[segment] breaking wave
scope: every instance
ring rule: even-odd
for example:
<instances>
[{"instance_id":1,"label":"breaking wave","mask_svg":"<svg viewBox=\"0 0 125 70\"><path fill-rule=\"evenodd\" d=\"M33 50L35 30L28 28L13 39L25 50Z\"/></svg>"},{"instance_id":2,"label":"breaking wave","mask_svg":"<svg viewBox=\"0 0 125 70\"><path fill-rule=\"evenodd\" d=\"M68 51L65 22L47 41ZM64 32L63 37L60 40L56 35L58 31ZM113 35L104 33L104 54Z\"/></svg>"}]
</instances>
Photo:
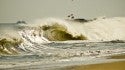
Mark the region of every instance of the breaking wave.
<instances>
[{"instance_id":1,"label":"breaking wave","mask_svg":"<svg viewBox=\"0 0 125 70\"><path fill-rule=\"evenodd\" d=\"M24 34L35 36L34 37L36 36L36 38L38 37L42 37L48 40L49 41L58 41L75 40L86 40L103 41L120 40L125 40L125 18L101 18L96 20L85 22L80 22L73 20L64 20L52 18L44 20L40 20L33 24L35 24L36 25L31 25L35 27L27 31L27 29L21 32L28 31Z\"/></svg>"},{"instance_id":2,"label":"breaking wave","mask_svg":"<svg viewBox=\"0 0 125 70\"><path fill-rule=\"evenodd\" d=\"M0 39L0 55L6 55L4 54L13 55L19 54L19 49L18 49L20 44L22 43L22 40L21 40L14 38L4 38Z\"/></svg>"},{"instance_id":3,"label":"breaking wave","mask_svg":"<svg viewBox=\"0 0 125 70\"><path fill-rule=\"evenodd\" d=\"M72 20L67 20L52 18L41 20L37 20L36 22L29 24L24 25L19 27L20 28L17 32L19 35L21 39L22 40L18 42L17 40L13 39L13 42L9 41L6 38L5 40L1 39L1 41L7 42L7 45L12 46L10 47L6 46L8 47L2 45L2 42L0 45L0 53L11 54L15 53L19 53L20 50L23 51L32 53L48 55L53 55L57 56L62 55L64 54L59 52L66 52L70 54L76 55L77 51L78 53L81 52L77 49L70 49L70 50L75 52L73 53L68 51L68 49L66 50L61 48L54 48L54 46L58 46L58 43L61 42L63 43L60 45L59 46L61 47L62 46L66 47L70 45L67 45L67 44L72 42L76 43L81 42L80 44L83 46L84 46L83 41L91 41L95 42L100 41L118 41L125 40L125 18L119 17L120 18L116 17L118 18L99 18L95 20L87 21L86 22L81 20L82 19ZM70 46L74 46L77 44L71 44ZM54 43L57 43L52 46L54 41ZM44 45L47 43L48 43L48 45ZM16 45L14 44L17 43ZM87 46L86 44L85 46ZM78 45L79 47L79 44ZM6 49L3 49L4 48ZM55 51L56 50L58 51ZM83 50L82 51L83 53Z\"/></svg>"}]
</instances>

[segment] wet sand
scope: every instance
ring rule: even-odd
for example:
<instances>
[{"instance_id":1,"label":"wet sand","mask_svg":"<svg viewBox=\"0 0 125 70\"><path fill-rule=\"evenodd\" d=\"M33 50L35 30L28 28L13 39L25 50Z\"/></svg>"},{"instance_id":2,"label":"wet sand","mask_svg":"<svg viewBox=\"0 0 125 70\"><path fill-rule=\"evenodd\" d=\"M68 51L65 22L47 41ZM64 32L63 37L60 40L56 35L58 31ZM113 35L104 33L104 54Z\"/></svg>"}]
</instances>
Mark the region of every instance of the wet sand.
<instances>
[{"instance_id":1,"label":"wet sand","mask_svg":"<svg viewBox=\"0 0 125 70\"><path fill-rule=\"evenodd\" d=\"M120 54L122 55L117 55L106 57L109 59L125 59L125 54Z\"/></svg>"},{"instance_id":2,"label":"wet sand","mask_svg":"<svg viewBox=\"0 0 125 70\"><path fill-rule=\"evenodd\" d=\"M105 63L95 64L85 65L71 66L59 69L60 70L125 70L125 61L117 61L115 62ZM118 55L114 56L108 57L108 59L125 59L125 55Z\"/></svg>"}]
</instances>

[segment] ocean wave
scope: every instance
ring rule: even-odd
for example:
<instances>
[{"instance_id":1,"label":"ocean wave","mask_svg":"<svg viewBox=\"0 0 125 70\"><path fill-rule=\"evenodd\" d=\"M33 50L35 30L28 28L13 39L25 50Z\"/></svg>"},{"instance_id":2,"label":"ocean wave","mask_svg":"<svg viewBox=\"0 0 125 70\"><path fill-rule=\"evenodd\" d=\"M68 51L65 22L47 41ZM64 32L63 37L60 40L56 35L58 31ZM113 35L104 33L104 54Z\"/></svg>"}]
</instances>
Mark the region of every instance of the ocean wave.
<instances>
[{"instance_id":1,"label":"ocean wave","mask_svg":"<svg viewBox=\"0 0 125 70\"><path fill-rule=\"evenodd\" d=\"M125 18L120 18L116 17L118 18L102 18L87 22L76 22L75 20L73 21L64 20L52 18L44 20L38 21L35 23L33 24L35 24L34 29L30 29L31 31L33 30L32 35L36 36L40 36L45 38L50 41L58 41L75 40L91 40L100 41L104 40L102 41L120 40L125 40Z\"/></svg>"},{"instance_id":2,"label":"ocean wave","mask_svg":"<svg viewBox=\"0 0 125 70\"><path fill-rule=\"evenodd\" d=\"M71 41L74 47L76 43L81 42L82 46L85 46L82 43L86 41L91 42L108 42L108 41L112 43L113 42L114 44L114 40L120 41L125 40L125 18L118 17L116 18L99 18L95 20L86 22L81 22L73 20L67 20L52 18L37 21L33 24L28 24L21 26L21 28L18 32L19 35L23 41L18 41L13 39L10 41L7 40L9 39L1 39L0 50L0 54L4 54L2 53L8 54L12 54L19 53L18 49L19 50L21 50L27 53L40 54L44 54L49 55L50 50L55 53L58 53L53 51L55 50L53 49L60 50L57 48L52 47L54 46L49 45L49 43L56 43L55 46L58 45L58 42L64 42L60 45L61 46L67 47L64 45L67 43L68 45ZM7 42L7 46L4 46L1 44L5 44L1 42L4 40L4 42ZM19 43L15 45L14 43ZM48 43L48 45L44 45L47 43ZM18 48L16 47L14 46L18 46ZM10 47L8 47L9 44Z\"/></svg>"},{"instance_id":3,"label":"ocean wave","mask_svg":"<svg viewBox=\"0 0 125 70\"><path fill-rule=\"evenodd\" d=\"M1 38L0 41L0 55L15 55L19 53L18 47L19 49L19 44L23 43L21 42L23 41L15 38Z\"/></svg>"}]
</instances>

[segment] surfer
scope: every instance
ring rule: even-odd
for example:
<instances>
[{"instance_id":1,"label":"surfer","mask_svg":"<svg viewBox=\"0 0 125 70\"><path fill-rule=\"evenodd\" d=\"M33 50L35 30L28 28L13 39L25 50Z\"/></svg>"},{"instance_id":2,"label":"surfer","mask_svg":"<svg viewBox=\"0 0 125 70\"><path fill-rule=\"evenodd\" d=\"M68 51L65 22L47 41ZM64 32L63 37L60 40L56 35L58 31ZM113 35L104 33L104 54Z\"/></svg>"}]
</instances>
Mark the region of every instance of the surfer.
<instances>
[{"instance_id":1,"label":"surfer","mask_svg":"<svg viewBox=\"0 0 125 70\"><path fill-rule=\"evenodd\" d=\"M73 14L71 14L67 16L68 18L73 19L75 18Z\"/></svg>"}]
</instances>

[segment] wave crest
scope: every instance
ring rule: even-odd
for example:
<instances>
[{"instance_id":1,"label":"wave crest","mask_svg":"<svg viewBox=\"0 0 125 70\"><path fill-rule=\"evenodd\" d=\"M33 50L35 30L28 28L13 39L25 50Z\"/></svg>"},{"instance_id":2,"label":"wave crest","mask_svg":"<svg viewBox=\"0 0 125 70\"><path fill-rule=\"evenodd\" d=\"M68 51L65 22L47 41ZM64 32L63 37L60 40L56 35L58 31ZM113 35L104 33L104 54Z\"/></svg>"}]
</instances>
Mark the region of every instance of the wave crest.
<instances>
[{"instance_id":1,"label":"wave crest","mask_svg":"<svg viewBox=\"0 0 125 70\"><path fill-rule=\"evenodd\" d=\"M102 41L120 40L125 40L125 23L124 25L125 21L125 18L102 18L87 22L77 22L73 20L74 21L70 20L65 20L59 19L51 18L49 19L38 21L35 23L35 27L34 29L30 29L35 31L39 34L43 37L44 37L50 41L57 41L74 40L87 40L100 41L104 40Z\"/></svg>"}]
</instances>

